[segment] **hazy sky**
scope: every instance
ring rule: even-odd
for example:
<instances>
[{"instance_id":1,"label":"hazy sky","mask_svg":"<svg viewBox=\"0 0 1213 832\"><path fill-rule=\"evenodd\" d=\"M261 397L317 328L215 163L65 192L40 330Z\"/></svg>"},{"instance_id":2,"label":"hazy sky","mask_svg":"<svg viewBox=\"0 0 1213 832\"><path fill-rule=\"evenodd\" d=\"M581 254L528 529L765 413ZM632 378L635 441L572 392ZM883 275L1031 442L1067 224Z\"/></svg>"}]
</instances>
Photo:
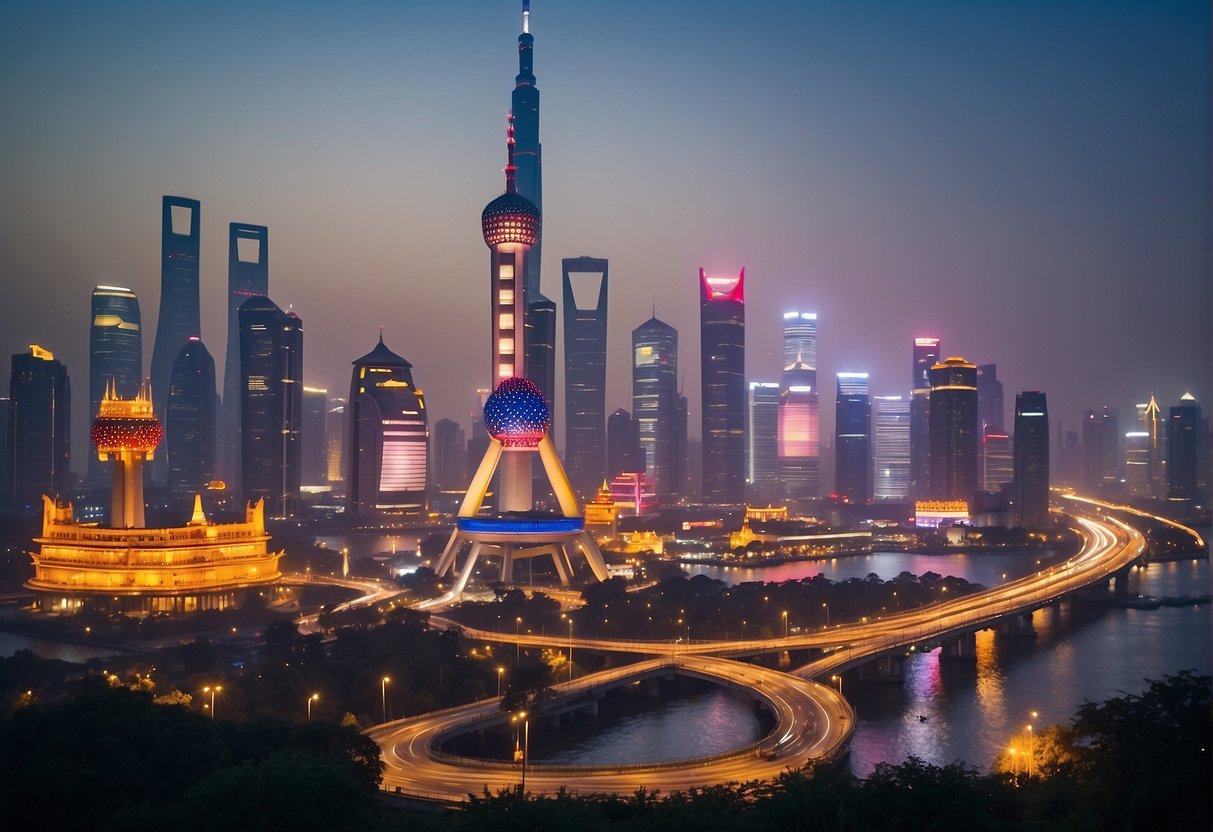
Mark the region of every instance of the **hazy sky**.
<instances>
[{"instance_id":1,"label":"hazy sky","mask_svg":"<svg viewBox=\"0 0 1213 832\"><path fill-rule=\"evenodd\" d=\"M796 308L819 313L818 367L827 403L838 370L868 370L874 395L907 392L913 335L938 335L945 353L998 364L1010 414L1016 390L1044 389L1054 418L1075 426L1082 408L1112 403L1128 430L1133 404L1154 392L1165 407L1189 389L1208 407L1210 388L1210 13L1207 1L814 2L535 2L532 16L544 156L544 291L560 298L560 258L591 254L611 260L608 410L630 406L629 332L655 311L678 330L693 435L699 426L697 269L747 272L747 367L750 380L779 378L781 312ZM76 468L83 466L89 297L95 283L129 284L141 296L148 372L159 300L160 202L164 193L202 200L202 334L222 374L226 338L227 224L233 220L270 226L270 297L304 318L306 381L345 395L350 362L372 347L382 324L387 344L412 362L433 418L465 418L488 375L488 255L479 230L479 211L503 189L504 123L517 66L520 3L513 0L413 3L7 3L0 17L0 356L40 342L66 361L77 398Z\"/></svg>"}]
</instances>

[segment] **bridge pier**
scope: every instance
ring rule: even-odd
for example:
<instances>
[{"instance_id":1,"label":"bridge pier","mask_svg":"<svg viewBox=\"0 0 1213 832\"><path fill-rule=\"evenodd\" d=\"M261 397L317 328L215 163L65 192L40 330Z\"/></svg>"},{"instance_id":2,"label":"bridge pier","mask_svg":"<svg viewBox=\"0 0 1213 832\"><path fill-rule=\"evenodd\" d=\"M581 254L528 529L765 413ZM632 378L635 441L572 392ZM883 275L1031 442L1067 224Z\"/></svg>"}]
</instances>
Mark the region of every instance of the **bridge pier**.
<instances>
[{"instance_id":1,"label":"bridge pier","mask_svg":"<svg viewBox=\"0 0 1213 832\"><path fill-rule=\"evenodd\" d=\"M901 683L903 679L905 655L901 654L886 654L862 665L858 669L859 680Z\"/></svg>"},{"instance_id":2,"label":"bridge pier","mask_svg":"<svg viewBox=\"0 0 1213 832\"><path fill-rule=\"evenodd\" d=\"M944 643L939 657L941 661L954 662L976 662L977 658L976 651L976 634L971 632L959 636L953 640Z\"/></svg>"},{"instance_id":3,"label":"bridge pier","mask_svg":"<svg viewBox=\"0 0 1213 832\"><path fill-rule=\"evenodd\" d=\"M1007 616L1000 622L997 634L1000 637L1023 638L1035 638L1036 634L1032 622L1032 617L1030 613Z\"/></svg>"},{"instance_id":4,"label":"bridge pier","mask_svg":"<svg viewBox=\"0 0 1213 832\"><path fill-rule=\"evenodd\" d=\"M1124 596L1128 594L1129 582L1129 577L1132 566L1128 565L1113 573L1110 579L1111 585L1115 595L1120 596Z\"/></svg>"}]
</instances>

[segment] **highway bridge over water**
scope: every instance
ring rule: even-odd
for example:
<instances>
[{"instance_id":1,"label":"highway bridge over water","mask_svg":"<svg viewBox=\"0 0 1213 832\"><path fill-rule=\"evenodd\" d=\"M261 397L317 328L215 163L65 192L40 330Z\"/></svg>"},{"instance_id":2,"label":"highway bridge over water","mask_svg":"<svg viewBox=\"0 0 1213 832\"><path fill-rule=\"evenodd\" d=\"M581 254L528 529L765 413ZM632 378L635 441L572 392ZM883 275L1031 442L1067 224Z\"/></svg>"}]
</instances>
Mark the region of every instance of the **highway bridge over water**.
<instances>
[{"instance_id":1,"label":"highway bridge over water","mask_svg":"<svg viewBox=\"0 0 1213 832\"><path fill-rule=\"evenodd\" d=\"M775 728L756 744L708 759L609 768L555 767L526 763L527 790L545 793L568 787L574 778L577 791L631 793L640 788L669 791L733 781L769 779L786 770L844 755L854 729L854 713L835 688L812 681L877 660L898 663L907 649L940 645L963 654L975 631L994 626L1017 628L1034 611L1128 569L1142 557L1146 543L1140 532L1121 521L1103 514L1100 506L1078 506L1071 518L1085 539L1081 552L1061 563L994 588L890 616L765 640L653 641L506 633L463 628L467 638L533 647L570 648L647 656L636 664L587 675L555 687L556 698L540 707L545 715L587 704L613 686L669 674L688 675L745 690L761 700L774 717ZM453 756L440 750L443 741L460 733L487 728L506 720L497 697L377 726L368 733L380 744L385 762L384 786L390 790L445 801L459 801L469 794L519 785L522 773L519 765ZM738 660L770 653L814 655L810 662L785 672Z\"/></svg>"}]
</instances>

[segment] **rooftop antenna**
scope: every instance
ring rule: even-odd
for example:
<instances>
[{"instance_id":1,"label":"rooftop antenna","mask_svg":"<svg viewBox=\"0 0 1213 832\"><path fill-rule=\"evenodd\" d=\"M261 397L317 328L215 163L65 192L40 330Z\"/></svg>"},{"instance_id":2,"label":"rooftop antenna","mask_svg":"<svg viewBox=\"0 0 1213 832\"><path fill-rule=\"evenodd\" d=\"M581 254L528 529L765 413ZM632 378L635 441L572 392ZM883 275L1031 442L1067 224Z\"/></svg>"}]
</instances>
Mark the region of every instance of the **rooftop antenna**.
<instances>
[{"instance_id":1,"label":"rooftop antenna","mask_svg":"<svg viewBox=\"0 0 1213 832\"><path fill-rule=\"evenodd\" d=\"M515 138L514 137L514 116L510 112L507 116L507 166L505 167L506 179L506 193L516 193L516 184L515 180L516 168L514 161Z\"/></svg>"},{"instance_id":2,"label":"rooftop antenna","mask_svg":"<svg viewBox=\"0 0 1213 832\"><path fill-rule=\"evenodd\" d=\"M530 15L529 0L523 0L522 7L523 7L522 18L522 30L524 34L529 32L529 19Z\"/></svg>"}]
</instances>

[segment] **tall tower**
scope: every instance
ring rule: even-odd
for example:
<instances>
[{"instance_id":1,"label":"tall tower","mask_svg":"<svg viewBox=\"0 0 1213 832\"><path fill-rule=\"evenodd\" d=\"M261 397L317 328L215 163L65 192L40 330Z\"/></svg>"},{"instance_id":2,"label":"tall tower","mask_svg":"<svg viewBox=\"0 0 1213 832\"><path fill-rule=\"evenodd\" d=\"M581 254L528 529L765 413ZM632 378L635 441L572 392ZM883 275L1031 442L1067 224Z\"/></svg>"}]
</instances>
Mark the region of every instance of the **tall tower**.
<instances>
[{"instance_id":1,"label":"tall tower","mask_svg":"<svg viewBox=\"0 0 1213 832\"><path fill-rule=\"evenodd\" d=\"M222 427L221 470L224 479L237 480L241 472L240 408L241 404L239 307L248 299L255 296L268 296L268 227L234 222L229 225L227 345L224 368L221 422Z\"/></svg>"},{"instance_id":2,"label":"tall tower","mask_svg":"<svg viewBox=\"0 0 1213 832\"><path fill-rule=\"evenodd\" d=\"M866 503L872 498L871 412L867 373L838 372L837 379L835 434L835 493L851 502Z\"/></svg>"},{"instance_id":3,"label":"tall tower","mask_svg":"<svg viewBox=\"0 0 1213 832\"><path fill-rule=\"evenodd\" d=\"M1137 405L1138 419L1138 431L1148 434L1147 474L1148 482L1148 495L1157 498L1165 497L1166 483L1164 452L1165 429L1161 409L1153 395L1151 395L1149 402Z\"/></svg>"},{"instance_id":4,"label":"tall tower","mask_svg":"<svg viewBox=\"0 0 1213 832\"><path fill-rule=\"evenodd\" d=\"M327 484L328 423L329 401L327 389L311 387L305 385L303 389L303 412L301 424L301 483L306 486L322 486Z\"/></svg>"},{"instance_id":5,"label":"tall tower","mask_svg":"<svg viewBox=\"0 0 1213 832\"><path fill-rule=\"evenodd\" d=\"M907 396L877 396L872 399L874 472L874 495L877 500L903 500L908 496L910 476L910 402Z\"/></svg>"},{"instance_id":6,"label":"tall tower","mask_svg":"<svg viewBox=\"0 0 1213 832\"><path fill-rule=\"evenodd\" d=\"M977 471L978 444L976 366L959 357L951 357L931 367L929 378L931 385L929 403L930 467L930 493L933 500L969 500L978 488Z\"/></svg>"},{"instance_id":7,"label":"tall tower","mask_svg":"<svg viewBox=\"0 0 1213 832\"><path fill-rule=\"evenodd\" d=\"M565 458L573 488L582 496L595 494L605 472L605 398L607 339L608 261L602 258L584 257L562 259L565 361Z\"/></svg>"},{"instance_id":8,"label":"tall tower","mask_svg":"<svg viewBox=\"0 0 1213 832\"><path fill-rule=\"evenodd\" d=\"M347 503L350 513L362 521L392 516L419 520L425 513L428 479L428 424L423 393L414 383L409 362L386 347L381 337L372 351L353 362L349 402L350 452L348 456Z\"/></svg>"},{"instance_id":9,"label":"tall tower","mask_svg":"<svg viewBox=\"0 0 1213 832\"><path fill-rule=\"evenodd\" d=\"M1199 403L1190 393L1184 393L1179 404L1170 407L1167 422L1167 500L1172 501L1194 501L1199 495L1201 460L1206 428Z\"/></svg>"},{"instance_id":10,"label":"tall tower","mask_svg":"<svg viewBox=\"0 0 1213 832\"><path fill-rule=\"evenodd\" d=\"M744 267L737 277L711 277L701 268L699 272L701 324L701 366L703 469L703 489L705 498L716 503L735 504L743 502L745 495L745 423L746 419Z\"/></svg>"},{"instance_id":11,"label":"tall tower","mask_svg":"<svg viewBox=\"0 0 1213 832\"><path fill-rule=\"evenodd\" d=\"M122 399L115 396L112 385L104 394L98 413L91 427L90 436L101 461L113 461L111 528L143 528L145 524L143 492L143 463L153 457L155 449L164 436L164 429L154 415L152 403L144 386L133 399Z\"/></svg>"},{"instance_id":12,"label":"tall tower","mask_svg":"<svg viewBox=\"0 0 1213 832\"><path fill-rule=\"evenodd\" d=\"M653 484L660 499L665 501L676 494L680 485L677 458L678 378L678 334L676 329L653 317L632 331L632 418L638 425L640 447L643 452L645 477Z\"/></svg>"},{"instance_id":13,"label":"tall tower","mask_svg":"<svg viewBox=\"0 0 1213 832\"><path fill-rule=\"evenodd\" d=\"M49 350L32 344L27 352L12 355L9 404L10 416L7 436L8 456L11 461L12 495L18 505L35 504L43 494L66 499L70 486L70 381L66 369Z\"/></svg>"},{"instance_id":14,"label":"tall tower","mask_svg":"<svg viewBox=\"0 0 1213 832\"><path fill-rule=\"evenodd\" d=\"M1047 400L1044 392L1024 391L1016 396L1014 435L1014 511L1017 524L1029 528L1038 528L1048 524L1049 464L1049 438Z\"/></svg>"},{"instance_id":15,"label":"tall tower","mask_svg":"<svg viewBox=\"0 0 1213 832\"><path fill-rule=\"evenodd\" d=\"M820 497L821 489L820 464L820 403L816 383L816 370L799 360L784 368L778 414L778 441L777 446L779 473L787 497L795 499Z\"/></svg>"},{"instance_id":16,"label":"tall tower","mask_svg":"<svg viewBox=\"0 0 1213 832\"><path fill-rule=\"evenodd\" d=\"M200 201L174 196L164 196L162 202L162 262L160 303L151 366L151 389L155 413L165 413L172 365L188 338L200 335L199 276L200 230ZM153 464L153 480L163 483L167 480L167 467L163 454Z\"/></svg>"},{"instance_id":17,"label":"tall tower","mask_svg":"<svg viewBox=\"0 0 1213 832\"><path fill-rule=\"evenodd\" d=\"M300 492L303 349L303 329L301 319L292 312L284 312L267 297L257 296L244 301L239 311L241 362L241 431L242 453L241 491L247 501L264 499L271 516L279 518L294 516Z\"/></svg>"},{"instance_id":18,"label":"tall tower","mask_svg":"<svg viewBox=\"0 0 1213 832\"><path fill-rule=\"evenodd\" d=\"M931 466L930 459L930 370L941 358L939 338L917 337L914 341L913 350L910 413L910 496L916 499L923 499L932 493L929 483Z\"/></svg>"},{"instance_id":19,"label":"tall tower","mask_svg":"<svg viewBox=\"0 0 1213 832\"><path fill-rule=\"evenodd\" d=\"M994 432L999 434L1004 433L1004 399L1002 382L998 380L996 364L977 365L978 415L980 432L984 436L987 428L993 428Z\"/></svg>"},{"instance_id":20,"label":"tall tower","mask_svg":"<svg viewBox=\"0 0 1213 832\"><path fill-rule=\"evenodd\" d=\"M107 389L112 386L118 397L127 398L137 395L143 381L142 327L138 299L130 289L116 286L98 285L93 290L91 304L89 384L89 413L96 414ZM99 486L104 478L104 467L98 456L89 454L88 477L90 486Z\"/></svg>"},{"instance_id":21,"label":"tall tower","mask_svg":"<svg viewBox=\"0 0 1213 832\"><path fill-rule=\"evenodd\" d=\"M491 308L492 335L491 346L491 383L495 386L510 377L527 377L525 329L518 325L525 320L527 305L527 286L523 278L527 273L529 253L541 238L541 213L532 202L518 193L516 179L514 118L510 115L507 137L506 191L487 205L482 213L482 231L485 244L490 248ZM498 506L504 511L529 511L532 507L531 458L523 454L508 454L502 464Z\"/></svg>"},{"instance_id":22,"label":"tall tower","mask_svg":"<svg viewBox=\"0 0 1213 832\"><path fill-rule=\"evenodd\" d=\"M168 466L170 491L177 506L188 502L214 478L216 467L216 389L215 364L212 356L199 338L192 336L182 348L172 367L166 417Z\"/></svg>"},{"instance_id":23,"label":"tall tower","mask_svg":"<svg viewBox=\"0 0 1213 832\"><path fill-rule=\"evenodd\" d=\"M748 438L747 477L753 499L770 499L779 495L774 493L779 482L778 451L778 420L780 400L780 384L776 382L750 382L749 387L747 440Z\"/></svg>"}]
</instances>

